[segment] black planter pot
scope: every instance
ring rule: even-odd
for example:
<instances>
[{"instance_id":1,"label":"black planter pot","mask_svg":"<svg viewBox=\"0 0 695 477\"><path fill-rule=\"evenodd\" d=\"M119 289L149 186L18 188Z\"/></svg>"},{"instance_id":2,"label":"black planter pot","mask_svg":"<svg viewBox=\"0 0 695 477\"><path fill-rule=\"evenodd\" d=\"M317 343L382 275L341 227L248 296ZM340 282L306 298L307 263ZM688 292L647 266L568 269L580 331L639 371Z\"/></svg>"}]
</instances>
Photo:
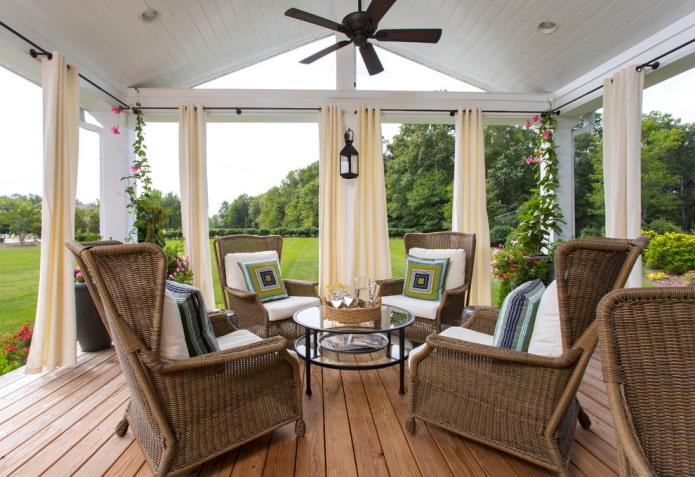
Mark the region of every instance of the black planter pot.
<instances>
[{"instance_id":1,"label":"black planter pot","mask_svg":"<svg viewBox=\"0 0 695 477\"><path fill-rule=\"evenodd\" d=\"M87 287L86 283L76 281L75 286L77 338L81 350L85 352L90 352L102 350L111 346L111 339L104 325Z\"/></svg>"},{"instance_id":2,"label":"black planter pot","mask_svg":"<svg viewBox=\"0 0 695 477\"><path fill-rule=\"evenodd\" d=\"M546 264L547 274L543 281L546 286L552 282L555 278L555 268L553 262L548 261ZM542 255L538 256L525 256L526 260L530 261L535 260L539 261L542 260L549 260L550 257L546 255Z\"/></svg>"}]
</instances>

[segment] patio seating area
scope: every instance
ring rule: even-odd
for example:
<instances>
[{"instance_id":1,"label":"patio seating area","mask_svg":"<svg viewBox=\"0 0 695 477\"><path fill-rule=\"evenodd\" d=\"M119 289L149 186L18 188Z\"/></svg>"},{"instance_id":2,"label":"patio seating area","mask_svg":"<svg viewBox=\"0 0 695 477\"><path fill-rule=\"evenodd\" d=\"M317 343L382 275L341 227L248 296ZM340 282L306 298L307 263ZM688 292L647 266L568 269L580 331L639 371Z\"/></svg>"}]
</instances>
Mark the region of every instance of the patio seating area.
<instances>
[{"instance_id":1,"label":"patio seating area","mask_svg":"<svg viewBox=\"0 0 695 477\"><path fill-rule=\"evenodd\" d=\"M342 371L312 366L312 396L303 395L306 436L297 438L290 424L219 457L184 475L211 476L327 475L358 476L551 476L551 472L433 426L418 423L418 434L412 435L405 430L409 395L398 395L398 367L364 371ZM39 375L25 375L21 368L0 378L0 474L9 476L44 475L70 475L94 477L100 475L149 476L153 473L131 431L121 438L113 431L122 417L129 394L114 348L98 352L79 354L78 365ZM586 431L578 425L572 450L571 471L575 476L617 475L618 464L612 419L602 378L600 353L598 349L588 367L579 391L579 399L593 421L592 427Z\"/></svg>"}]
</instances>

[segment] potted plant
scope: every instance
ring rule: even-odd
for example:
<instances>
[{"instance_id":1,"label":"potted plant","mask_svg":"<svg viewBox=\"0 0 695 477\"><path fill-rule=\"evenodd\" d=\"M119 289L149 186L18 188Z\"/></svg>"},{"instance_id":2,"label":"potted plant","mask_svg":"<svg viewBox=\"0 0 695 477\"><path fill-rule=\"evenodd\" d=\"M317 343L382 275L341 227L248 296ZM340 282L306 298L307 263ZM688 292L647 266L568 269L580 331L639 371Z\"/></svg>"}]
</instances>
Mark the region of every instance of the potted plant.
<instances>
[{"instance_id":1,"label":"potted plant","mask_svg":"<svg viewBox=\"0 0 695 477\"><path fill-rule=\"evenodd\" d=\"M88 289L84 275L78 266L74 268L75 291L76 319L76 327L77 337L81 350L85 352L89 352L98 351L110 347L111 343L111 339L109 335Z\"/></svg>"}]
</instances>

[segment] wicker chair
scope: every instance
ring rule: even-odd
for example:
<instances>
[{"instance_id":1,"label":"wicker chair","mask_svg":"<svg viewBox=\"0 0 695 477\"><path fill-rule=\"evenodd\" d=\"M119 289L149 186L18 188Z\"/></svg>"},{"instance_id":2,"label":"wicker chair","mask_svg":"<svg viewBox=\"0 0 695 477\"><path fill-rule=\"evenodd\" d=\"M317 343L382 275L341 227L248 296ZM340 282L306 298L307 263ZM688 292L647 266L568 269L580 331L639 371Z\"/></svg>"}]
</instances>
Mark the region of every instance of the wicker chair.
<instances>
[{"instance_id":1,"label":"wicker chair","mask_svg":"<svg viewBox=\"0 0 695 477\"><path fill-rule=\"evenodd\" d=\"M256 341L249 344L178 361L164 361L160 359L159 350L167 264L166 253L156 245L144 244L110 245L79 248L72 243L93 280L109 324L117 353L131 396L124 418L115 430L117 435L124 436L130 424L156 476L183 472L286 424L295 422L295 433L300 436L304 434L299 367L296 356L286 350L286 340L280 337Z\"/></svg>"},{"instance_id":2,"label":"wicker chair","mask_svg":"<svg viewBox=\"0 0 695 477\"><path fill-rule=\"evenodd\" d=\"M409 417L406 428L412 433L416 432L416 418L504 451L564 475L568 475L568 465L577 417L585 428L591 423L576 399L576 392L597 342L595 321L597 304L606 293L624 285L634 264L648 241L644 236L634 240L591 238L567 241L558 248L555 256L556 278L562 345L562 354L558 357L549 357L474 343L440 335L430 335L422 347L413 351L410 358ZM463 328L493 335L498 314L494 308L483 308L475 311Z\"/></svg>"},{"instance_id":3,"label":"wicker chair","mask_svg":"<svg viewBox=\"0 0 695 477\"><path fill-rule=\"evenodd\" d=\"M84 242L76 242L71 240L64 243L73 254L81 270L88 270L80 253L85 249L105 245L118 245L124 243L116 240L111 240ZM225 334L233 332L237 328L228 320L230 315L227 310L208 310L208 315L214 331L217 336L221 336ZM111 337L111 331L109 327L103 303L93 281L86 275L85 282L90 294L108 333Z\"/></svg>"},{"instance_id":4,"label":"wicker chair","mask_svg":"<svg viewBox=\"0 0 695 477\"><path fill-rule=\"evenodd\" d=\"M435 232L431 233L409 233L404 235L404 245L407 254L413 248L438 249L463 249L465 253L465 284L461 287L445 290L436 312L434 319L415 315L415 322L406 331L408 338L418 342L424 342L426 337L432 333L438 333L449 326L460 326L463 308L469 305L469 289L472 278L475 255L476 235L471 233L449 232ZM379 296L384 297L401 295L404 284L404 278L379 280Z\"/></svg>"},{"instance_id":5,"label":"wicker chair","mask_svg":"<svg viewBox=\"0 0 695 477\"><path fill-rule=\"evenodd\" d=\"M215 238L214 245L216 263L225 306L236 313L238 326L243 329L247 329L260 336L265 338L279 335L291 340L301 336L305 330L293 321L293 313L304 307L320 303L317 291L318 282L283 279L290 300L297 303L287 307L284 299L277 302L269 302L268 307L274 306L279 303L288 310L278 319L271 319L265 303L261 302L257 293L228 286L225 256L231 253L248 253L270 251L275 251L280 260L282 251L282 237L278 235L260 236L240 234ZM297 301L296 297L303 297Z\"/></svg>"},{"instance_id":6,"label":"wicker chair","mask_svg":"<svg viewBox=\"0 0 695 477\"><path fill-rule=\"evenodd\" d=\"M616 431L621 475L657 476L678 476L695 475L695 454L693 450L695 410L695 287L669 287L618 290L609 294L601 301L598 311L598 326L604 378Z\"/></svg>"}]
</instances>

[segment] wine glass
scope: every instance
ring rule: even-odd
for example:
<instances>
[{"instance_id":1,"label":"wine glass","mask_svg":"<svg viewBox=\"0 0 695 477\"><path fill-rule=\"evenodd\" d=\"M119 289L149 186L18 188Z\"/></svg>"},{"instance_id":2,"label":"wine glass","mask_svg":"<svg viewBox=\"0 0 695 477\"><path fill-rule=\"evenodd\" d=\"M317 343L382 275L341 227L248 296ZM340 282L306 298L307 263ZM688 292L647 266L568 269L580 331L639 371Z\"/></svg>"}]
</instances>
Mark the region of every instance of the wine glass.
<instances>
[{"instance_id":1,"label":"wine glass","mask_svg":"<svg viewBox=\"0 0 695 477\"><path fill-rule=\"evenodd\" d=\"M376 296L378 284L375 280L371 280L371 278L368 278L368 283L369 305L373 306Z\"/></svg>"},{"instance_id":2,"label":"wine glass","mask_svg":"<svg viewBox=\"0 0 695 477\"><path fill-rule=\"evenodd\" d=\"M348 308L352 305L354 301L354 297L352 292L349 290L345 290L343 296L343 301Z\"/></svg>"},{"instance_id":3,"label":"wine glass","mask_svg":"<svg viewBox=\"0 0 695 477\"><path fill-rule=\"evenodd\" d=\"M343 298L344 294L343 288L336 286L332 286L329 292L329 300L331 304L334 308L339 308L343 302Z\"/></svg>"}]
</instances>

